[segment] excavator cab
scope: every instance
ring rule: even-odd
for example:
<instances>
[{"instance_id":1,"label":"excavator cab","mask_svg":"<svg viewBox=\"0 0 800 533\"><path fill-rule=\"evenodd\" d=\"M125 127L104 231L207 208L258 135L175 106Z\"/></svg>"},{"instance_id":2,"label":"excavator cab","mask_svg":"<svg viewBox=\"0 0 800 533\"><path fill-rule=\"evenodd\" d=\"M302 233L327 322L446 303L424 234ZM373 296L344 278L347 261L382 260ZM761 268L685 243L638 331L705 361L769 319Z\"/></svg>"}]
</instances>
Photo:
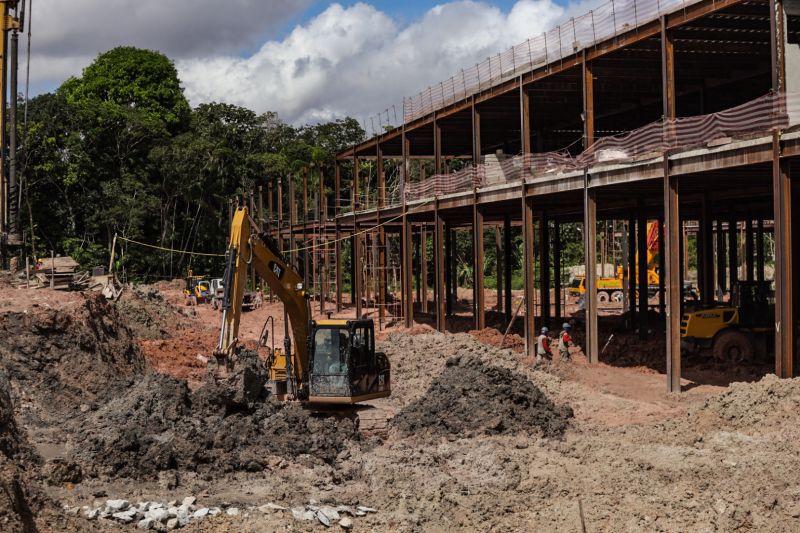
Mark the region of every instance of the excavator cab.
<instances>
[{"instance_id":1,"label":"excavator cab","mask_svg":"<svg viewBox=\"0 0 800 533\"><path fill-rule=\"evenodd\" d=\"M388 360L384 354L375 351L374 324L372 320L339 320L320 320L311 322L310 373L309 401L313 403L354 403L390 396L390 368Z\"/></svg>"}]
</instances>

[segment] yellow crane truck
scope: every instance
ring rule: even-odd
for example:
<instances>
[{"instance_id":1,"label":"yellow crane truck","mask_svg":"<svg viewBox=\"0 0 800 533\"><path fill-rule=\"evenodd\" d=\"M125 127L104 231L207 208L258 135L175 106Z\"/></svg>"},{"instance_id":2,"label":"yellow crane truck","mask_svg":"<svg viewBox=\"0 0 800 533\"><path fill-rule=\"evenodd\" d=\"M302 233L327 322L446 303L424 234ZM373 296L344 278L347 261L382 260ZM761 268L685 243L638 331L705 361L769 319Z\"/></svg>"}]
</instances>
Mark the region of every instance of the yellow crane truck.
<instances>
[{"instance_id":1,"label":"yellow crane truck","mask_svg":"<svg viewBox=\"0 0 800 533\"><path fill-rule=\"evenodd\" d=\"M229 366L243 348L238 336L248 271L251 265L283 304L286 331L283 350L273 349L268 362L269 381L265 384L275 397L284 400L294 400L316 404L352 404L391 395L390 365L386 355L375 351L374 321L341 319L312 320L308 296L299 274L283 257L276 245L266 233L258 233L246 207L238 207L233 217L227 254L222 307L222 321L217 349L214 354L219 364Z\"/></svg>"}]
</instances>

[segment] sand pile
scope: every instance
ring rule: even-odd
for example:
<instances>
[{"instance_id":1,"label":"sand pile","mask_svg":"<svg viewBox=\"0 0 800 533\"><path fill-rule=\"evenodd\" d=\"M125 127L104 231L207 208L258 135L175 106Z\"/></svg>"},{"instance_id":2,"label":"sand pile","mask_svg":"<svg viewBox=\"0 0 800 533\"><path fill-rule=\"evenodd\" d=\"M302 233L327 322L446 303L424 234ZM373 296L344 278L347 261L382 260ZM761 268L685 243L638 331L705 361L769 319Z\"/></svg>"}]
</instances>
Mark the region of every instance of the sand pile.
<instances>
[{"instance_id":1,"label":"sand pile","mask_svg":"<svg viewBox=\"0 0 800 533\"><path fill-rule=\"evenodd\" d=\"M756 383L733 383L728 390L719 395L707 399L705 403L695 414L714 414L722 418L727 426L739 429L774 427L785 424L795 425L790 421L795 419L800 411L800 378L782 380L773 374L768 374Z\"/></svg>"},{"instance_id":2,"label":"sand pile","mask_svg":"<svg viewBox=\"0 0 800 533\"><path fill-rule=\"evenodd\" d=\"M507 369L489 365L473 357L455 357L448 359L444 370L432 383L424 395L407 406L393 419L393 425L405 434L453 435L463 437L470 437L482 434L512 434L516 433L537 434L550 438L562 436L573 414L571 407L554 405L528 378Z\"/></svg>"}]
</instances>

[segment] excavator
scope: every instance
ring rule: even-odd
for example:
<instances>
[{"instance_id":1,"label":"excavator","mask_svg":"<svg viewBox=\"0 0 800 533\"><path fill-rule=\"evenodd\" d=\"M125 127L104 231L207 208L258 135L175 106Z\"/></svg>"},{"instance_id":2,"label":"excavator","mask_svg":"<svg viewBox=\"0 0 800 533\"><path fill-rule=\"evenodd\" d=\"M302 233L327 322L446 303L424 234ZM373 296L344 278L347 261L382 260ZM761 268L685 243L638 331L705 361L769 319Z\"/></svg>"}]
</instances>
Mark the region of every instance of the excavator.
<instances>
[{"instance_id":1,"label":"excavator","mask_svg":"<svg viewBox=\"0 0 800 533\"><path fill-rule=\"evenodd\" d=\"M282 255L274 241L265 233L259 232L246 207L238 207L233 215L227 252L222 305L222 320L218 344L214 354L218 364L230 368L244 347L238 337L248 273L251 266L283 303L285 330L284 347L273 349L267 362L269 380L265 385L276 399L314 404L352 404L389 396L391 391L390 364L385 354L375 351L374 321L363 319L333 319L313 320L310 308L310 297L299 274Z\"/></svg>"}]
</instances>

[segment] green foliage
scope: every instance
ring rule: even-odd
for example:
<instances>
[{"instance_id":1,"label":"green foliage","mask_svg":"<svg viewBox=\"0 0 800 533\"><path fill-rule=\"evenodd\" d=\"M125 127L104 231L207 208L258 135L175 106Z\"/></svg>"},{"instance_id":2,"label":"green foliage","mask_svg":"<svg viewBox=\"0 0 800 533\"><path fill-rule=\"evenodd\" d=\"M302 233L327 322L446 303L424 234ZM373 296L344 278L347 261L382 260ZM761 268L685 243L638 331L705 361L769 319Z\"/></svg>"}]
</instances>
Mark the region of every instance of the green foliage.
<instances>
[{"instance_id":1,"label":"green foliage","mask_svg":"<svg viewBox=\"0 0 800 533\"><path fill-rule=\"evenodd\" d=\"M333 154L364 139L364 133L353 118L298 128L285 124L274 112L259 114L242 107L219 103L202 104L192 111L185 97L173 63L161 53L121 46L98 56L79 78L69 78L54 92L30 100L27 139L20 154L24 187L22 222L29 251L35 255L70 254L84 267L107 263L114 235L190 253L181 253L142 247L120 239L117 244L117 262L130 278L143 279L183 276L190 265L197 273L222 274L222 259L192 255L192 251L219 253L225 249L228 233L229 199L245 197L262 185L266 199L267 184L292 176L298 186L306 172L310 177L310 187L316 186L320 170L332 176ZM284 186L284 209L296 201Z\"/></svg>"}]
</instances>

